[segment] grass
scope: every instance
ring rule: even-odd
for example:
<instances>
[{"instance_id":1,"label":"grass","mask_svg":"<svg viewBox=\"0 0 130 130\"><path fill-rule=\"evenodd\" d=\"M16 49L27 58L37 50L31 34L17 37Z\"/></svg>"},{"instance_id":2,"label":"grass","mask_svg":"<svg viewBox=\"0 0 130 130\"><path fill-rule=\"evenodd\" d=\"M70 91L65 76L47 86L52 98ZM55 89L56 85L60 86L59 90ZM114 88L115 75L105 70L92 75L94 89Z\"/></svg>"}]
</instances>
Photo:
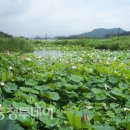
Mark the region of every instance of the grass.
<instances>
[{"instance_id":1,"label":"grass","mask_svg":"<svg viewBox=\"0 0 130 130\"><path fill-rule=\"evenodd\" d=\"M20 37L15 38L17 37L10 37L0 36L0 52L4 52L8 51L11 52L31 52L33 50L32 41L31 40Z\"/></svg>"},{"instance_id":2,"label":"grass","mask_svg":"<svg viewBox=\"0 0 130 130\"><path fill-rule=\"evenodd\" d=\"M70 40L71 39L65 40L54 40L50 41L40 40L32 40L21 37L15 37L5 34L0 34L0 52L10 51L11 52L30 52L34 50L52 49L65 50L70 50L71 47L71 50L84 50L92 48L99 49L112 50L130 50L130 36L123 36L118 39L119 38L115 37L107 39L93 39L91 38Z\"/></svg>"},{"instance_id":3,"label":"grass","mask_svg":"<svg viewBox=\"0 0 130 130\"><path fill-rule=\"evenodd\" d=\"M71 47L72 50L74 45L75 46L74 49L80 49L83 48L81 49L92 48L98 49L113 50L111 51L116 50L130 50L130 37L128 36L123 37L123 36L118 39L119 38L115 37L108 39L93 39L89 38L85 39L71 40L67 39L69 40L63 40L47 41L34 41L33 44L34 42L34 47L37 49L41 49L46 48L48 49L53 47L53 49L57 49L57 48L61 50L68 49L69 49L71 45L72 49ZM77 48L76 47L77 45Z\"/></svg>"}]
</instances>

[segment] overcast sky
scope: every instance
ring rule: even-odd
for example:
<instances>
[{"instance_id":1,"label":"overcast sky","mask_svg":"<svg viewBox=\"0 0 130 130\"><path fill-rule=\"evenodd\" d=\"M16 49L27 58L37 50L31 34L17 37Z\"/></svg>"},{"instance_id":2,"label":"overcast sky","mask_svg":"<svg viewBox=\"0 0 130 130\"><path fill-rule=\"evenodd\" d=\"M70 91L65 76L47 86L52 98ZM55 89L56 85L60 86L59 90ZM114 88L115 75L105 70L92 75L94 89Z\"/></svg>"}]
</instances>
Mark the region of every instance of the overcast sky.
<instances>
[{"instance_id":1,"label":"overcast sky","mask_svg":"<svg viewBox=\"0 0 130 130\"><path fill-rule=\"evenodd\" d=\"M96 28L107 28L120 27L126 30L130 30L130 0L0 0L0 31L3 31L8 33L11 34L19 36L20 35L26 36L45 35L46 33L49 35L65 35L78 34L90 31Z\"/></svg>"}]
</instances>

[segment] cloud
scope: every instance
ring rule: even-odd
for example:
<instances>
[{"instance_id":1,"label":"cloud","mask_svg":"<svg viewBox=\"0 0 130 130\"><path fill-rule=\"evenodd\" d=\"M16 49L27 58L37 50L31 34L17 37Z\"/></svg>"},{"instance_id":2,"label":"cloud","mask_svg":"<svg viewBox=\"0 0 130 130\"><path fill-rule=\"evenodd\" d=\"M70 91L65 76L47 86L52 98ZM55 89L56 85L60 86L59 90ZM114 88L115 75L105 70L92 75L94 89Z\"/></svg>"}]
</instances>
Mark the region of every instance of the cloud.
<instances>
[{"instance_id":1,"label":"cloud","mask_svg":"<svg viewBox=\"0 0 130 130\"><path fill-rule=\"evenodd\" d=\"M30 2L30 0L24 1L26 0L0 0L0 17L3 17L1 18L5 17L17 15L21 15L20 14L25 12L28 8L28 6Z\"/></svg>"},{"instance_id":2,"label":"cloud","mask_svg":"<svg viewBox=\"0 0 130 130\"><path fill-rule=\"evenodd\" d=\"M8 32L12 34L19 35L23 35L27 36L34 35L43 35L47 33L51 35L63 35L76 34L84 32L89 31L95 28L106 27L106 28L117 27L121 27L125 29L130 30L130 25L129 27L130 19L130 14L127 12L130 12L130 1L128 0L93 0L95 1L89 0L0 0L0 30Z\"/></svg>"}]
</instances>

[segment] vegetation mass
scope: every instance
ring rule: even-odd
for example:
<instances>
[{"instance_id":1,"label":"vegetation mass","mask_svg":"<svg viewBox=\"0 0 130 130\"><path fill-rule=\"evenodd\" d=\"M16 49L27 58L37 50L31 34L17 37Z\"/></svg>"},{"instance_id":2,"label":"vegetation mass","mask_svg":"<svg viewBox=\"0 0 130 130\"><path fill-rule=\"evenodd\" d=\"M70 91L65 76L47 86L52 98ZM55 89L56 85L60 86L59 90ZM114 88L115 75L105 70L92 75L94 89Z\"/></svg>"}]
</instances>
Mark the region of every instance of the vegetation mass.
<instances>
[{"instance_id":1,"label":"vegetation mass","mask_svg":"<svg viewBox=\"0 0 130 130\"><path fill-rule=\"evenodd\" d=\"M130 46L129 37L122 37L119 39L115 38L107 39L88 39L72 40L50 41L31 41L25 40L25 47L28 43L32 50L55 50L53 49L65 51L65 55L53 58L47 56L45 57L36 56L31 53L19 53L22 52L27 52L26 47L22 50L18 48L17 43L22 44L21 42L12 42L13 46L12 49L6 47L0 54L0 105L1 103L0 111L0 115L6 117L0 121L0 130L76 130L130 130L130 51L129 53ZM40 115L36 115L36 111L26 116L21 116L17 110L12 116L12 111L17 108L22 108L23 112L28 112L28 108L44 108L44 112ZM6 40L2 42L0 40L0 49L7 39L12 39L12 37L7 38L0 38ZM10 51L14 53L5 53L5 51ZM15 119L16 120L9 120L8 117ZM17 48L15 53L13 48Z\"/></svg>"}]
</instances>

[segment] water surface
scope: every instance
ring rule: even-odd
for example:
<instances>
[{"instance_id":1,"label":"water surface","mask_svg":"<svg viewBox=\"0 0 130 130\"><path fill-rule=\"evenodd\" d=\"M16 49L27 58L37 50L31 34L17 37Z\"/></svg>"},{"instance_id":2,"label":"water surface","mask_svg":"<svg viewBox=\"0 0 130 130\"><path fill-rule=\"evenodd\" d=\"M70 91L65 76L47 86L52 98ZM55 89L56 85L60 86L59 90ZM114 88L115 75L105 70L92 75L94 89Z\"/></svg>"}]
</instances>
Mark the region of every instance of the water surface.
<instances>
[{"instance_id":1,"label":"water surface","mask_svg":"<svg viewBox=\"0 0 130 130\"><path fill-rule=\"evenodd\" d=\"M56 58L57 57L62 56L66 53L64 52L63 52L56 50L45 50L41 51L34 51L34 54L41 57L48 57L48 56L52 58Z\"/></svg>"}]
</instances>

